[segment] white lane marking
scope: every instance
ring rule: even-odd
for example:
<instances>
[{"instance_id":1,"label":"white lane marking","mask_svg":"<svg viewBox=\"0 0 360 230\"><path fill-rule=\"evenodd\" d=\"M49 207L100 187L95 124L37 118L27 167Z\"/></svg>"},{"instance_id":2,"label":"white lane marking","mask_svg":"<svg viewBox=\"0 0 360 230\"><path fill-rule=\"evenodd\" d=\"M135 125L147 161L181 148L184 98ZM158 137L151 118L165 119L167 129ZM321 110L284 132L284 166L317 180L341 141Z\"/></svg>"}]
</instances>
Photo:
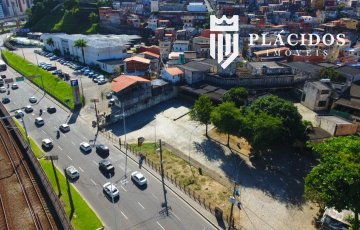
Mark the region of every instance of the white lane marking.
<instances>
[{"instance_id":1,"label":"white lane marking","mask_svg":"<svg viewBox=\"0 0 360 230\"><path fill-rule=\"evenodd\" d=\"M46 136L47 134L44 130L41 130Z\"/></svg>"},{"instance_id":2,"label":"white lane marking","mask_svg":"<svg viewBox=\"0 0 360 230\"><path fill-rule=\"evenodd\" d=\"M98 165L96 161L95 163L94 159L92 162L96 165Z\"/></svg>"},{"instance_id":3,"label":"white lane marking","mask_svg":"<svg viewBox=\"0 0 360 230\"><path fill-rule=\"evenodd\" d=\"M60 146L56 146L62 151L63 150Z\"/></svg>"},{"instance_id":4,"label":"white lane marking","mask_svg":"<svg viewBox=\"0 0 360 230\"><path fill-rule=\"evenodd\" d=\"M72 158L68 155L67 156L72 162Z\"/></svg>"},{"instance_id":5,"label":"white lane marking","mask_svg":"<svg viewBox=\"0 0 360 230\"><path fill-rule=\"evenodd\" d=\"M182 220L173 212L170 213L172 214L180 221Z\"/></svg>"},{"instance_id":6,"label":"white lane marking","mask_svg":"<svg viewBox=\"0 0 360 230\"><path fill-rule=\"evenodd\" d=\"M120 211L122 215L123 215L126 220L129 218L121 211Z\"/></svg>"},{"instance_id":7,"label":"white lane marking","mask_svg":"<svg viewBox=\"0 0 360 230\"><path fill-rule=\"evenodd\" d=\"M145 208L143 205L142 206L140 202L137 202L144 210Z\"/></svg>"},{"instance_id":8,"label":"white lane marking","mask_svg":"<svg viewBox=\"0 0 360 230\"><path fill-rule=\"evenodd\" d=\"M165 229L157 220L156 222L161 228L161 229L165 230Z\"/></svg>"},{"instance_id":9,"label":"white lane marking","mask_svg":"<svg viewBox=\"0 0 360 230\"><path fill-rule=\"evenodd\" d=\"M96 186L97 185L95 181L92 179L90 179L92 183Z\"/></svg>"},{"instance_id":10,"label":"white lane marking","mask_svg":"<svg viewBox=\"0 0 360 230\"><path fill-rule=\"evenodd\" d=\"M79 171L80 169L83 173L84 171L79 165L78 169L79 167Z\"/></svg>"},{"instance_id":11,"label":"white lane marking","mask_svg":"<svg viewBox=\"0 0 360 230\"><path fill-rule=\"evenodd\" d=\"M121 187L126 193L127 191L122 185Z\"/></svg>"},{"instance_id":12,"label":"white lane marking","mask_svg":"<svg viewBox=\"0 0 360 230\"><path fill-rule=\"evenodd\" d=\"M160 200L155 196L152 192L152 195L155 199Z\"/></svg>"},{"instance_id":13,"label":"white lane marking","mask_svg":"<svg viewBox=\"0 0 360 230\"><path fill-rule=\"evenodd\" d=\"M74 145L76 144L72 141L70 142Z\"/></svg>"}]
</instances>

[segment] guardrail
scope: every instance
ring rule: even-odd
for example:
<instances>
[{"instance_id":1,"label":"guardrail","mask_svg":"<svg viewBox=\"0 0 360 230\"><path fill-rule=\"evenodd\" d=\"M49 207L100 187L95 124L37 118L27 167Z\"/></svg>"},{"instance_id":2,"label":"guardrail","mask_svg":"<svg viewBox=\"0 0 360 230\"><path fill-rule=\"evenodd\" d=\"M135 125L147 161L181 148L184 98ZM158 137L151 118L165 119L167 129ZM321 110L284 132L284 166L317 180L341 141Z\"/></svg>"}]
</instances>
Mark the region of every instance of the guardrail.
<instances>
[{"instance_id":1,"label":"guardrail","mask_svg":"<svg viewBox=\"0 0 360 230\"><path fill-rule=\"evenodd\" d=\"M10 132L17 143L18 143L21 150L30 161L32 166L34 170L41 182L43 189L50 200L56 213L58 219L63 229L69 230L73 230L70 220L66 213L58 196L54 190L48 178L38 160L26 141L18 129L12 129ZM16 127L15 123L12 118L8 118L3 121L12 127ZM0 111L2 115L6 116L10 115L2 104L0 104Z\"/></svg>"}]
</instances>

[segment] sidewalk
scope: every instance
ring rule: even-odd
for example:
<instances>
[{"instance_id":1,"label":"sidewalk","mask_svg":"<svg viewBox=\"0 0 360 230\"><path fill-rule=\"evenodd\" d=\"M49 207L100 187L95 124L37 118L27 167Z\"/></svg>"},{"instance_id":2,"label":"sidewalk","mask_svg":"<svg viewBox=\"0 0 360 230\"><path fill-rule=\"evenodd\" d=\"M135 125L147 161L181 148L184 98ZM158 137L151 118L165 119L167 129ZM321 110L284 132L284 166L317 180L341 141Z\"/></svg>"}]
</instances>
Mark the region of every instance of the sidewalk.
<instances>
[{"instance_id":1,"label":"sidewalk","mask_svg":"<svg viewBox=\"0 0 360 230\"><path fill-rule=\"evenodd\" d=\"M224 226L222 227L218 225L218 222L214 214L213 214L208 210L210 209L206 209L193 199L191 198L181 190L177 187L169 180L164 176L165 183L167 188L171 190L171 191L194 210L211 224L214 228L219 229L227 229L227 223L225 223L225 228ZM158 172L151 168L152 167L147 164L145 164L141 167L143 168L151 174L157 179L161 182L161 176ZM135 162L138 163L137 156L133 153L128 150L128 157ZM117 144L112 145L119 150L124 154L125 154L125 149L122 144L122 148L119 148Z\"/></svg>"}]
</instances>

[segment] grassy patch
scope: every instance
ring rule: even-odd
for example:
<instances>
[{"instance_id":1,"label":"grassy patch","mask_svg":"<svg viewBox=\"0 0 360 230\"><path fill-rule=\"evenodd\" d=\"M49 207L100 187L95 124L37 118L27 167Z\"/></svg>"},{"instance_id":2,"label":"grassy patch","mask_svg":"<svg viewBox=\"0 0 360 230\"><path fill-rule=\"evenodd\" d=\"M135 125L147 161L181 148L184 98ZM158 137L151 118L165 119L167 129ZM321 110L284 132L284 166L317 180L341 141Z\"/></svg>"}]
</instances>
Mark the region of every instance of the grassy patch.
<instances>
[{"instance_id":1,"label":"grassy patch","mask_svg":"<svg viewBox=\"0 0 360 230\"><path fill-rule=\"evenodd\" d=\"M74 203L74 212L71 219L71 222L74 228L79 230L86 229L97 229L103 226L101 222L94 212L88 205L78 192L74 188L70 183L70 188L72 199ZM64 175L56 168L62 194L60 200L63 202L66 213L70 216L71 212L71 209L69 196L67 183ZM57 186L53 169L50 161L40 160L40 162L54 189L57 191Z\"/></svg>"},{"instance_id":2,"label":"grassy patch","mask_svg":"<svg viewBox=\"0 0 360 230\"><path fill-rule=\"evenodd\" d=\"M30 144L31 148L35 155L38 159L44 156L44 152L43 151L32 138L29 137ZM23 136L26 138L25 131L23 127L18 120L14 119L13 119L17 127Z\"/></svg>"},{"instance_id":3,"label":"grassy patch","mask_svg":"<svg viewBox=\"0 0 360 230\"><path fill-rule=\"evenodd\" d=\"M96 12L96 10L88 9L82 9L80 8L78 12L73 12L67 11L59 7L55 11L48 15L47 15L37 22L32 28L32 30L42 32L63 32L71 34L78 33L85 34L89 34L98 33L98 29L99 29L97 24L93 24L89 21L88 17L91 12Z\"/></svg>"},{"instance_id":4,"label":"grassy patch","mask_svg":"<svg viewBox=\"0 0 360 230\"><path fill-rule=\"evenodd\" d=\"M47 71L42 69L19 56L9 51L2 51L2 55L9 65L16 70L26 77L31 76L38 76L30 79L34 83L41 88L44 86L45 91L71 109L75 108L74 107L74 98L72 92L71 86L67 83L56 76L53 75Z\"/></svg>"},{"instance_id":5,"label":"grassy patch","mask_svg":"<svg viewBox=\"0 0 360 230\"><path fill-rule=\"evenodd\" d=\"M88 229L96 229L101 228L102 224L100 220L94 212L88 205L78 192L74 188L70 183L70 189L72 196L75 210L71 218L71 222L74 228L79 230ZM66 212L70 217L71 211L70 201L69 199L68 188L65 176L56 168L57 173L62 193L62 195L60 198L64 206ZM43 160L39 160L42 167L50 181L55 191L58 191L53 169L50 161ZM32 150L37 157L45 155L43 151L32 138L29 137ZM25 132L22 126L18 120L12 119L14 120L22 135L25 137Z\"/></svg>"},{"instance_id":6,"label":"grassy patch","mask_svg":"<svg viewBox=\"0 0 360 230\"><path fill-rule=\"evenodd\" d=\"M229 215L230 205L228 198L231 194L232 189L221 184L209 176L203 173L200 175L198 169L192 166L185 160L172 153L170 150L163 147L164 172L170 177L175 178L178 184L185 188L195 192L196 199L200 196L201 200L205 199L208 203L210 201L212 208L216 207L220 207L224 212L224 216ZM131 144L130 146L136 150L136 152L140 152L144 154L148 160L152 161L152 162L158 169L160 166L160 155L154 150L156 149L154 143L144 143L141 148L136 145L138 144Z\"/></svg>"}]
</instances>

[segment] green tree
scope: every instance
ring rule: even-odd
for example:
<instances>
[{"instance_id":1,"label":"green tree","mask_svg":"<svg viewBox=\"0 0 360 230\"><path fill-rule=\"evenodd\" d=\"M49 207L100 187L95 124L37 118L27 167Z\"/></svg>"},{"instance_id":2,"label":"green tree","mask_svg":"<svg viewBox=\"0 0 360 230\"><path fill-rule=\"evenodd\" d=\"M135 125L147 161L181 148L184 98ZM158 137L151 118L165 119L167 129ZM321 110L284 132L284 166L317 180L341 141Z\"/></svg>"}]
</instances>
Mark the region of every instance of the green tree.
<instances>
[{"instance_id":1,"label":"green tree","mask_svg":"<svg viewBox=\"0 0 360 230\"><path fill-rule=\"evenodd\" d=\"M360 137L350 136L347 137L338 137L329 139L320 144L311 144L310 146L316 153L320 155L320 163L312 169L305 179L305 197L308 199L321 205L322 208L326 207L333 207L339 211L346 209L352 210L355 214L353 230L359 230L360 196Z\"/></svg>"},{"instance_id":2,"label":"green tree","mask_svg":"<svg viewBox=\"0 0 360 230\"><path fill-rule=\"evenodd\" d=\"M229 147L230 141L230 134L238 134L241 127L242 122L241 121L241 114L239 108L237 108L233 102L224 102L218 106L212 111L211 116L211 120L214 125L220 133L224 133L229 135L228 136L227 144Z\"/></svg>"},{"instance_id":3,"label":"green tree","mask_svg":"<svg viewBox=\"0 0 360 230\"><path fill-rule=\"evenodd\" d=\"M282 131L282 138L279 140L285 143L293 144L296 139L305 140L305 128L302 122L302 118L297 109L291 102L280 98L276 96L267 96L256 99L251 105L248 109L249 111L254 113L258 115L263 112L264 112L271 116L280 118L282 122L283 126Z\"/></svg>"},{"instance_id":4,"label":"green tree","mask_svg":"<svg viewBox=\"0 0 360 230\"><path fill-rule=\"evenodd\" d=\"M327 78L334 82L344 82L346 81L346 77L345 77L337 71L335 69L331 68L325 68L320 70L320 77L323 78Z\"/></svg>"},{"instance_id":5,"label":"green tree","mask_svg":"<svg viewBox=\"0 0 360 230\"><path fill-rule=\"evenodd\" d=\"M86 63L85 62L84 49L87 45L87 41L83 39L77 39L79 40L75 40L74 45L74 47L79 48L80 48L82 52L83 62L85 66Z\"/></svg>"},{"instance_id":6,"label":"green tree","mask_svg":"<svg viewBox=\"0 0 360 230\"><path fill-rule=\"evenodd\" d=\"M54 47L54 42L52 38L50 37L46 39L46 44L52 47Z\"/></svg>"},{"instance_id":7,"label":"green tree","mask_svg":"<svg viewBox=\"0 0 360 230\"><path fill-rule=\"evenodd\" d=\"M211 112L213 111L214 107L212 102L207 95L201 95L196 101L193 107L190 111L190 118L193 120L197 121L206 126L206 135L208 138L208 126L211 122Z\"/></svg>"},{"instance_id":8,"label":"green tree","mask_svg":"<svg viewBox=\"0 0 360 230\"><path fill-rule=\"evenodd\" d=\"M234 102L237 107L243 106L248 98L248 92L245 88L241 87L234 87L236 88L232 88L224 94L223 99L223 101L229 101Z\"/></svg>"},{"instance_id":9,"label":"green tree","mask_svg":"<svg viewBox=\"0 0 360 230\"><path fill-rule=\"evenodd\" d=\"M93 24L98 23L99 19L98 14L94 13L96 12L92 12L88 15L90 16L88 17L90 22Z\"/></svg>"},{"instance_id":10,"label":"green tree","mask_svg":"<svg viewBox=\"0 0 360 230\"><path fill-rule=\"evenodd\" d=\"M245 137L255 151L261 151L273 147L278 141L278 140L282 138L282 130L283 132L282 125L283 125L282 120L278 117L271 116L264 112L258 113L260 114L248 113L243 115L243 125L242 136Z\"/></svg>"},{"instance_id":11,"label":"green tree","mask_svg":"<svg viewBox=\"0 0 360 230\"><path fill-rule=\"evenodd\" d=\"M69 11L73 11L74 12L79 9L79 0L65 0L63 4L64 8Z\"/></svg>"}]
</instances>

